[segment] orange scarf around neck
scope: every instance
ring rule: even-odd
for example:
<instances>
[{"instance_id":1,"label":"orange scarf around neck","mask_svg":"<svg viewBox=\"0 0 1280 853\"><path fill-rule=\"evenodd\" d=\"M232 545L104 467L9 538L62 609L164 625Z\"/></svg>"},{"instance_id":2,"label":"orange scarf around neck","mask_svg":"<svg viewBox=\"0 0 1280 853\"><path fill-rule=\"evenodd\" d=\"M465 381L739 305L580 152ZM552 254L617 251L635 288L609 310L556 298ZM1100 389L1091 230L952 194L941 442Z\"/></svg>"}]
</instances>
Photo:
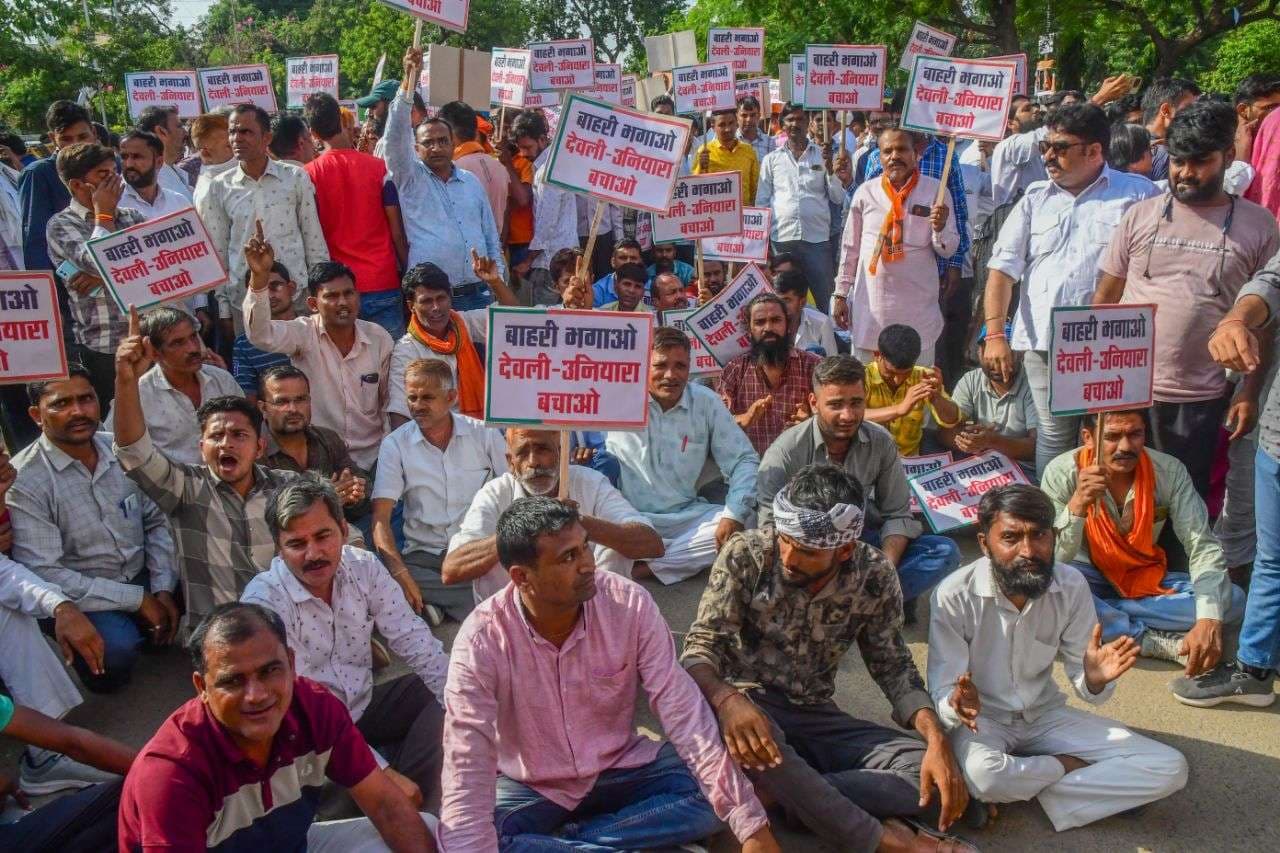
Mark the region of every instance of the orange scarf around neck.
<instances>
[{"instance_id":1,"label":"orange scarf around neck","mask_svg":"<svg viewBox=\"0 0 1280 853\"><path fill-rule=\"evenodd\" d=\"M881 187L890 202L891 208L881 225L878 244L878 250L873 256L867 271L871 274L876 274L879 260L889 263L901 261L905 256L905 249L903 245L903 233L905 218L905 201L918 184L919 172L915 171L901 191L895 190L887 175L881 174Z\"/></svg>"},{"instance_id":2,"label":"orange scarf around neck","mask_svg":"<svg viewBox=\"0 0 1280 853\"><path fill-rule=\"evenodd\" d=\"M421 324L414 313L410 311L409 324L410 335L437 355L451 355L455 357L458 392L458 409L462 414L479 419L484 417L485 372L483 366L468 333L465 322L458 312L451 310L449 329L444 339L437 337Z\"/></svg>"},{"instance_id":3,"label":"orange scarf around neck","mask_svg":"<svg viewBox=\"0 0 1280 853\"><path fill-rule=\"evenodd\" d=\"M1091 504L1086 513L1085 531L1092 563L1107 579L1123 598L1130 599L1168 594L1173 591L1160 586L1167 569L1166 553L1154 543L1155 489L1155 471L1149 456L1144 450L1140 455L1133 486L1133 524L1127 535L1120 534L1116 521L1106 509L1101 499ZM1078 469L1093 465L1093 449L1081 447L1076 458Z\"/></svg>"}]
</instances>

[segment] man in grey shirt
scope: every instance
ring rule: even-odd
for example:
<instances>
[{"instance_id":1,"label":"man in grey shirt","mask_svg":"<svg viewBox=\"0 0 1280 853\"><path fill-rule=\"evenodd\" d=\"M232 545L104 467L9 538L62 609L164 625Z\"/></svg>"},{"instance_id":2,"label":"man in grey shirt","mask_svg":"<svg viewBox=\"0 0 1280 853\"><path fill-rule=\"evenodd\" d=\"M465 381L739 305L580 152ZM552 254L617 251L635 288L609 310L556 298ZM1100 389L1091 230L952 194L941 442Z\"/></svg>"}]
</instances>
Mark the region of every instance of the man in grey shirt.
<instances>
[{"instance_id":1,"label":"man in grey shirt","mask_svg":"<svg viewBox=\"0 0 1280 853\"><path fill-rule=\"evenodd\" d=\"M1276 700L1273 687L1276 667L1280 662L1280 506L1280 394L1270 394L1259 423L1259 445L1255 460L1255 511L1257 531L1256 555L1236 658L1194 678L1180 677L1170 687L1180 703L1205 708L1229 701L1257 707L1269 706ZM1208 343L1209 355L1222 366L1249 374L1260 366L1258 335L1280 310L1280 252L1240 291L1234 306L1218 324Z\"/></svg>"},{"instance_id":2,"label":"man in grey shirt","mask_svg":"<svg viewBox=\"0 0 1280 853\"><path fill-rule=\"evenodd\" d=\"M866 396L863 365L850 355L827 356L814 369L809 403L814 416L784 431L768 448L761 461L756 485L760 528L771 525L773 498L800 469L815 463L835 464L854 476L869 495L866 528L862 540L882 550L896 568L905 603L928 591L959 565L960 553L954 541L942 536L922 535L922 527L910 512L910 494L895 440L886 429L864 420Z\"/></svg>"},{"instance_id":3,"label":"man in grey shirt","mask_svg":"<svg viewBox=\"0 0 1280 853\"><path fill-rule=\"evenodd\" d=\"M939 439L944 445L965 455L979 454L994 449L1018 462L1031 479L1035 480L1035 441L1038 418L1030 388L1022 367L1021 353L1014 353L1015 373L1007 382L999 371L990 369L984 364L964 374L957 383L952 393L952 399L963 415L963 422L955 427L939 429ZM986 332L984 327L978 338L979 358L984 351Z\"/></svg>"}]
</instances>

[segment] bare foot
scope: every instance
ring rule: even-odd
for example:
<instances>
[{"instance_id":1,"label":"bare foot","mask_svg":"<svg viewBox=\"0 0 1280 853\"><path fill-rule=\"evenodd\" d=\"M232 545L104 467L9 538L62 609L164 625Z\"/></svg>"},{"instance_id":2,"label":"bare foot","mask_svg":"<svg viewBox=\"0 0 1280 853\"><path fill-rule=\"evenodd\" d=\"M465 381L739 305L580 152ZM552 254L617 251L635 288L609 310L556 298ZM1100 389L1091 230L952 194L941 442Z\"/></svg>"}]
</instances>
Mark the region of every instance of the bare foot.
<instances>
[{"instance_id":1,"label":"bare foot","mask_svg":"<svg viewBox=\"0 0 1280 853\"><path fill-rule=\"evenodd\" d=\"M1072 755L1056 755L1054 756L1063 766L1066 774L1091 766L1090 763Z\"/></svg>"},{"instance_id":2,"label":"bare foot","mask_svg":"<svg viewBox=\"0 0 1280 853\"><path fill-rule=\"evenodd\" d=\"M901 821L889 819L883 822L884 830L877 853L975 853L976 848L959 837L949 835L940 837L917 831Z\"/></svg>"},{"instance_id":3,"label":"bare foot","mask_svg":"<svg viewBox=\"0 0 1280 853\"><path fill-rule=\"evenodd\" d=\"M653 578L655 576L646 561L636 561L633 565L631 571L631 578L636 581L640 580Z\"/></svg>"}]
</instances>

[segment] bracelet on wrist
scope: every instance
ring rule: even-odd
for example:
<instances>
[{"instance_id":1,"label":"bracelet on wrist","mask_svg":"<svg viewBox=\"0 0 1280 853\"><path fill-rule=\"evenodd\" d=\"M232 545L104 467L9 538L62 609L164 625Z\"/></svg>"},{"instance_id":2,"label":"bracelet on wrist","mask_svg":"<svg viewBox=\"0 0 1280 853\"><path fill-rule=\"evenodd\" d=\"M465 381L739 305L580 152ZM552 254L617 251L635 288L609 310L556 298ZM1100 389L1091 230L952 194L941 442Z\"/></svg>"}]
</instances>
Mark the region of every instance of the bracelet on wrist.
<instances>
[{"instance_id":1,"label":"bracelet on wrist","mask_svg":"<svg viewBox=\"0 0 1280 853\"><path fill-rule=\"evenodd\" d=\"M115 217L114 214L95 213L95 221L101 223L110 223L115 221Z\"/></svg>"},{"instance_id":2,"label":"bracelet on wrist","mask_svg":"<svg viewBox=\"0 0 1280 853\"><path fill-rule=\"evenodd\" d=\"M745 695L739 690L735 688L725 692L712 703L713 711L718 713L723 705L732 697L740 695Z\"/></svg>"}]
</instances>

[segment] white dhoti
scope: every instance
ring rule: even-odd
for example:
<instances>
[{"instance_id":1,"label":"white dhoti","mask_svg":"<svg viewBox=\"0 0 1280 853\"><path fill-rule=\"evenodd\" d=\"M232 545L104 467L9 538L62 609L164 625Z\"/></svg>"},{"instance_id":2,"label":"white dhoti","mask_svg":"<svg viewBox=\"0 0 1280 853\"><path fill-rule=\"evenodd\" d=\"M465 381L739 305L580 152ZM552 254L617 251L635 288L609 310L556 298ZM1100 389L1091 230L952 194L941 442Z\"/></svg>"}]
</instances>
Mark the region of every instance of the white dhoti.
<instances>
[{"instance_id":1,"label":"white dhoti","mask_svg":"<svg viewBox=\"0 0 1280 853\"><path fill-rule=\"evenodd\" d=\"M650 516L656 529L662 534L665 552L661 558L647 560L650 570L663 584L670 585L694 576L711 566L715 559L717 551L715 532L725 508L718 504L708 504L702 513L678 524L659 523L657 518Z\"/></svg>"},{"instance_id":2,"label":"white dhoti","mask_svg":"<svg viewBox=\"0 0 1280 853\"><path fill-rule=\"evenodd\" d=\"M1165 797L1185 787L1188 771L1187 762L1179 751L1133 732L1113 720L1064 706L1046 711L1033 722L1018 719L1007 725L979 714L977 734L962 725L950 732L953 747L973 797L991 803L1018 802L1037 798L1057 831L1075 828ZM1054 755L1071 755L1089 763L1088 767L1068 773Z\"/></svg>"},{"instance_id":3,"label":"white dhoti","mask_svg":"<svg viewBox=\"0 0 1280 853\"><path fill-rule=\"evenodd\" d=\"M35 619L21 612L5 607L0 608L0 677L8 687L15 703L38 711L52 718L59 719L82 702L82 697L57 654L50 648Z\"/></svg>"}]
</instances>

